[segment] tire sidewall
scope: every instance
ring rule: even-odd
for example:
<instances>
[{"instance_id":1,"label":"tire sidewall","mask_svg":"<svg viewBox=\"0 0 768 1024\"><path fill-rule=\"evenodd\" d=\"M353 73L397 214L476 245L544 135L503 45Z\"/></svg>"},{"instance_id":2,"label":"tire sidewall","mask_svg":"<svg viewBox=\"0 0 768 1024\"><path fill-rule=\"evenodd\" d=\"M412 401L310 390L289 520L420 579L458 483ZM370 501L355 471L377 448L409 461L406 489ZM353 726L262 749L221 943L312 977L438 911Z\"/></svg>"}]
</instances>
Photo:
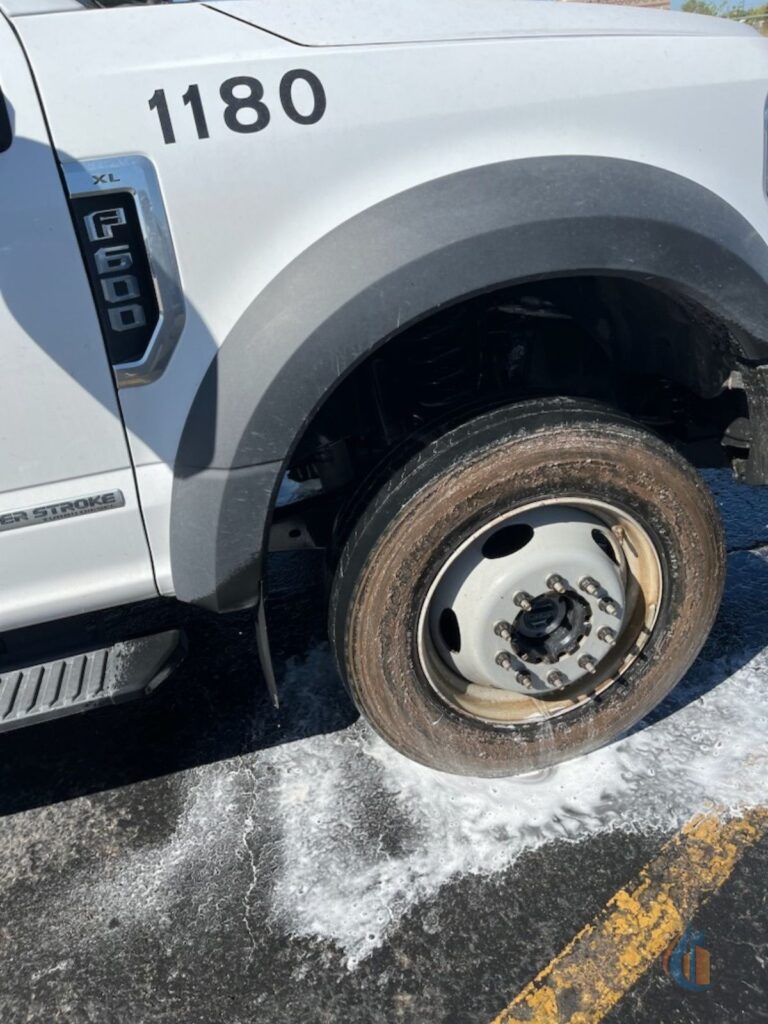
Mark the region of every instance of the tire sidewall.
<instances>
[{"instance_id":1,"label":"tire sidewall","mask_svg":"<svg viewBox=\"0 0 768 1024\"><path fill-rule=\"evenodd\" d=\"M659 702L696 657L716 612L722 587L723 551L718 519L711 498L692 468L662 442L626 418L598 405L561 401L501 409L472 421L429 445L380 491L352 532L341 557L331 600L332 636L340 668L355 701L377 730L406 755L443 770L492 775L529 771L583 753L620 735ZM458 546L486 523L534 500L565 498L599 499L627 513L644 527L657 550L662 570L662 598L653 631L641 655L603 694L553 718L513 726L479 720L449 706L428 681L418 657L419 615L435 575ZM450 503L468 473L482 484L474 499ZM363 634L367 657L354 656ZM530 475L537 473L546 486L531 487ZM383 557L388 560L385 571L375 567Z\"/></svg>"}]
</instances>

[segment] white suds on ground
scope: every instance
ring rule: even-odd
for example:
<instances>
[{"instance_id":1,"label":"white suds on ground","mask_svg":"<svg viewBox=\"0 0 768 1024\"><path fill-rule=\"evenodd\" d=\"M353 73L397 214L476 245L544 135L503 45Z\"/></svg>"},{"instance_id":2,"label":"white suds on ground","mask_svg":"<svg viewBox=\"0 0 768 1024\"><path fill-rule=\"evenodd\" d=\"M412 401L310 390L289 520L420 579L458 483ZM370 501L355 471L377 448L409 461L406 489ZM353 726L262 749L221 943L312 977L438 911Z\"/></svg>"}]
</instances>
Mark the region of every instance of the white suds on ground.
<instances>
[{"instance_id":1,"label":"white suds on ground","mask_svg":"<svg viewBox=\"0 0 768 1024\"><path fill-rule=\"evenodd\" d=\"M725 660L700 661L687 680L688 691L705 690L709 683L718 685L668 716L614 744L579 759L530 776L513 779L483 780L441 775L407 761L359 724L345 733L318 737L282 748L271 755L281 769L275 793L282 833L280 870L273 893L273 911L289 931L332 941L344 948L349 968L372 951L411 906L434 895L449 880L470 873L493 873L507 868L525 851L554 840L576 841L612 830L673 830L691 815L714 805L733 809L768 802L768 703L766 697L768 658L761 655L730 675ZM384 807L383 834L399 820L400 846L392 849L377 842L377 807ZM294 684L308 666L296 664L291 669ZM316 654L310 671L319 669Z\"/></svg>"},{"instance_id":2,"label":"white suds on ground","mask_svg":"<svg viewBox=\"0 0 768 1024\"><path fill-rule=\"evenodd\" d=\"M112 914L139 927L161 928L194 899L196 915L240 916L248 931L265 928L335 944L351 970L382 943L411 908L435 896L444 884L470 873L495 873L509 868L524 852L556 840L574 842L615 830L671 832L693 814L715 805L734 809L768 803L768 652L763 651L768 608L766 559L757 552L731 555L729 587L720 621L705 651L660 715L618 742L572 762L527 777L505 780L476 780L438 774L401 758L360 722L342 730L320 734L182 773L187 799L174 833L158 847L127 851L97 879L84 880L82 895L105 921ZM330 654L322 647L289 664L281 684L284 702L321 702L323 688L335 685Z\"/></svg>"}]
</instances>

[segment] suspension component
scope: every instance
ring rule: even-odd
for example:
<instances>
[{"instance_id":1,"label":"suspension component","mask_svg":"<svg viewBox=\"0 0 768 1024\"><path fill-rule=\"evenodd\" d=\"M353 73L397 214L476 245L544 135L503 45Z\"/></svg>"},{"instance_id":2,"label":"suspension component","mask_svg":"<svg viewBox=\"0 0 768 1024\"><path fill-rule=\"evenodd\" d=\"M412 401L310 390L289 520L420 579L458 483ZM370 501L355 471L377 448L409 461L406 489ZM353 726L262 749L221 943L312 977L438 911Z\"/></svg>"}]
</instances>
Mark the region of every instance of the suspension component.
<instances>
[{"instance_id":1,"label":"suspension component","mask_svg":"<svg viewBox=\"0 0 768 1024\"><path fill-rule=\"evenodd\" d=\"M477 385L477 352L460 338L451 338L447 330L443 328L421 342L408 353L415 406L414 411L420 420L428 420L456 406L462 400L473 394Z\"/></svg>"}]
</instances>

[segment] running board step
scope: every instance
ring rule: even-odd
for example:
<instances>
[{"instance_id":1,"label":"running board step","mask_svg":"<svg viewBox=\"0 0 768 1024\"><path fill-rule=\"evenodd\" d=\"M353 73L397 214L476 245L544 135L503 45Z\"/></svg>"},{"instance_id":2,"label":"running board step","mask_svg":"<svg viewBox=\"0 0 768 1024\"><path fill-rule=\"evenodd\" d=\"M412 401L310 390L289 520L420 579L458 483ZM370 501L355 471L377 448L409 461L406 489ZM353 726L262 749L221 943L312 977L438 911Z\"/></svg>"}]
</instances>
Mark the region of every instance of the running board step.
<instances>
[{"instance_id":1,"label":"running board step","mask_svg":"<svg viewBox=\"0 0 768 1024\"><path fill-rule=\"evenodd\" d=\"M0 668L0 732L9 730L141 696L154 690L177 665L184 653L184 636L179 630L173 630L119 643L111 646L67 655L38 665Z\"/></svg>"}]
</instances>

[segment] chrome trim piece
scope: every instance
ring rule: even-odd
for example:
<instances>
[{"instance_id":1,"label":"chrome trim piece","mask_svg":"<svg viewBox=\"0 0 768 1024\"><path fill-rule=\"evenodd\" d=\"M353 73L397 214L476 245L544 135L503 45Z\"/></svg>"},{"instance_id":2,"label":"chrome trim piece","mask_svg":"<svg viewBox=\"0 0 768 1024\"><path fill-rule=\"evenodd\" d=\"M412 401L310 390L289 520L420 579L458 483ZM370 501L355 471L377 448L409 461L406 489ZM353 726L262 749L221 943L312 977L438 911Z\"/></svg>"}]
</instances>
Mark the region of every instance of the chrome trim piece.
<instances>
[{"instance_id":1,"label":"chrome trim piece","mask_svg":"<svg viewBox=\"0 0 768 1024\"><path fill-rule=\"evenodd\" d=\"M117 488L97 493L31 507L0 513L0 532L49 523L124 507L126 503L123 492Z\"/></svg>"},{"instance_id":2,"label":"chrome trim piece","mask_svg":"<svg viewBox=\"0 0 768 1024\"><path fill-rule=\"evenodd\" d=\"M143 357L133 362L113 366L118 388L147 384L158 378L166 368L184 327L186 312L181 282L159 183L153 164L144 156L124 156L112 158L65 163L62 167L70 197L129 191L134 195L159 308L158 322Z\"/></svg>"}]
</instances>

